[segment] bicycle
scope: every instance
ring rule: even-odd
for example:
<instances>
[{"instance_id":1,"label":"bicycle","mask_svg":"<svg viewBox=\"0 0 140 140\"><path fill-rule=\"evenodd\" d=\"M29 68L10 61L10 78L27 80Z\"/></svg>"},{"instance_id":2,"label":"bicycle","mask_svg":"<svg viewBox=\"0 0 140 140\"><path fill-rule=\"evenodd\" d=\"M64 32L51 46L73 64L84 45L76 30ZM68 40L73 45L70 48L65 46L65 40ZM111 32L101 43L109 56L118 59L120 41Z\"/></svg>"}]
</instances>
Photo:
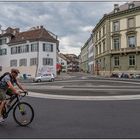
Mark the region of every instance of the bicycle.
<instances>
[{"instance_id":1,"label":"bicycle","mask_svg":"<svg viewBox=\"0 0 140 140\"><path fill-rule=\"evenodd\" d=\"M7 101L8 99L11 105L10 107L7 107L7 103L5 104L3 108L2 113L4 119L7 118L11 110L13 109L13 117L16 123L20 125L21 126L26 126L28 125L33 121L34 117L34 111L32 107L29 103L25 102L23 102L20 100L28 94L28 92L22 92L21 91L21 95L19 96L15 94L14 94L10 97L6 98ZM24 94L23 96L22 93Z\"/></svg>"}]
</instances>

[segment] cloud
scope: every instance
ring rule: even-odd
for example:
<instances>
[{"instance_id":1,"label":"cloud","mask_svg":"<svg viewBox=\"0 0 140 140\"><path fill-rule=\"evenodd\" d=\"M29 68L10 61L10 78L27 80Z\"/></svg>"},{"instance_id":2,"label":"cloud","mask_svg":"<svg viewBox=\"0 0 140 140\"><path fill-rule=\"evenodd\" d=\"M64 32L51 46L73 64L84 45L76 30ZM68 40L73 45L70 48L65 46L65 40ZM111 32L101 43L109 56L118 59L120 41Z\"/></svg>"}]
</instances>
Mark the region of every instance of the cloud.
<instances>
[{"instance_id":1,"label":"cloud","mask_svg":"<svg viewBox=\"0 0 140 140\"><path fill-rule=\"evenodd\" d=\"M5 3L7 2L1 2L0 15L0 24L2 25L2 29L6 28L10 26L13 27L17 27L21 29L21 31L25 31L34 26L38 26L42 25L48 30L52 32L57 35L60 41L60 51L67 52L75 52L76 54L80 53L81 48L88 39L90 37L91 31L96 25L103 16L104 14L109 12L113 10L113 6L115 2L76 2L39 2L41 3L37 2L33 1L35 2L17 2L13 3L11 2Z\"/></svg>"},{"instance_id":2,"label":"cloud","mask_svg":"<svg viewBox=\"0 0 140 140\"><path fill-rule=\"evenodd\" d=\"M93 29L95 27L90 25L89 26L79 27L81 31L86 32L90 32L90 34Z\"/></svg>"}]
</instances>

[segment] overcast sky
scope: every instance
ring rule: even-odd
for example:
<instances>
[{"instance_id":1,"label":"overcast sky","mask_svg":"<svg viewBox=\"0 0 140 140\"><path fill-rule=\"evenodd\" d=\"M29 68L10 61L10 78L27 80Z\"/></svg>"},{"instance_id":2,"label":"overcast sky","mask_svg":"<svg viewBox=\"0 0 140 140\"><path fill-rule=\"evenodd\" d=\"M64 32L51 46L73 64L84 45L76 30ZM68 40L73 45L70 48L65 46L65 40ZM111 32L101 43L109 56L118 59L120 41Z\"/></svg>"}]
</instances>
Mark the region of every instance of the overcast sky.
<instances>
[{"instance_id":1,"label":"overcast sky","mask_svg":"<svg viewBox=\"0 0 140 140\"><path fill-rule=\"evenodd\" d=\"M21 31L25 31L31 28L31 27L43 25L46 29L52 32L57 35L60 42L60 47L59 45L60 52L65 53L73 53L77 55L79 55L80 51L81 48L89 37L91 33L91 31L103 16L103 14L107 13L113 10L113 6L115 2L116 3L123 4L124 3L112 1L113 2L58 2L37 2L32 2L1 2L0 5L0 25L2 25L2 29L6 29L7 27L20 28Z\"/></svg>"}]
</instances>

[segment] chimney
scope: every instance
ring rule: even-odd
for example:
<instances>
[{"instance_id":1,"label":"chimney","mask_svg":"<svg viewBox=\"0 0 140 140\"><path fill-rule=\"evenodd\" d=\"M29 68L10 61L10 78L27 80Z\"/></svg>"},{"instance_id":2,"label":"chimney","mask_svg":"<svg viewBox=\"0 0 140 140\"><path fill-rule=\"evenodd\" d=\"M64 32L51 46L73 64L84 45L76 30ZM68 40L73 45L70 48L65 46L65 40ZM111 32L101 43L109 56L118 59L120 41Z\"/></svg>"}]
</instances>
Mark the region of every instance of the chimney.
<instances>
[{"instance_id":1,"label":"chimney","mask_svg":"<svg viewBox=\"0 0 140 140\"><path fill-rule=\"evenodd\" d=\"M20 32L20 29L18 28L13 29L15 30L16 34Z\"/></svg>"},{"instance_id":2,"label":"chimney","mask_svg":"<svg viewBox=\"0 0 140 140\"><path fill-rule=\"evenodd\" d=\"M40 29L43 29L43 25L42 26L41 24Z\"/></svg>"},{"instance_id":3,"label":"chimney","mask_svg":"<svg viewBox=\"0 0 140 140\"><path fill-rule=\"evenodd\" d=\"M114 4L114 11L115 13L119 11L119 4Z\"/></svg>"}]
</instances>

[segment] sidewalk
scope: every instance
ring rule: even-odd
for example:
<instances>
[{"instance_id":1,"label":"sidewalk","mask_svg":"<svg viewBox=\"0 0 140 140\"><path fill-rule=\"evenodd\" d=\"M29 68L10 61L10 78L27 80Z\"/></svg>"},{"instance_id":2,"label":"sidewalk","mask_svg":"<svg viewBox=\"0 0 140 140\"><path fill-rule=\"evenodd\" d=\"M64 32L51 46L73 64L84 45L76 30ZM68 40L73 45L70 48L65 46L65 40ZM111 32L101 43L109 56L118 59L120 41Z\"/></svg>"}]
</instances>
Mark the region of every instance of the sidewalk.
<instances>
[{"instance_id":1,"label":"sidewalk","mask_svg":"<svg viewBox=\"0 0 140 140\"><path fill-rule=\"evenodd\" d=\"M64 80L69 79L76 76L71 75L73 74L71 73L67 73L61 72L60 75L56 75L58 76L54 79L57 81L58 80Z\"/></svg>"},{"instance_id":2,"label":"sidewalk","mask_svg":"<svg viewBox=\"0 0 140 140\"><path fill-rule=\"evenodd\" d=\"M136 79L122 78L114 78L106 77L98 75L93 75L88 73L78 72L71 72L67 73L61 72L59 76L58 74L57 77L56 76L55 81L58 81L71 79L75 77L77 77L78 80L80 76L81 77L85 77L85 79L89 79L90 80L95 79L106 80L110 80L125 81L140 82L140 79ZM33 79L29 79L23 80L25 79L19 79L20 82L25 83L29 83L33 82Z\"/></svg>"}]
</instances>

